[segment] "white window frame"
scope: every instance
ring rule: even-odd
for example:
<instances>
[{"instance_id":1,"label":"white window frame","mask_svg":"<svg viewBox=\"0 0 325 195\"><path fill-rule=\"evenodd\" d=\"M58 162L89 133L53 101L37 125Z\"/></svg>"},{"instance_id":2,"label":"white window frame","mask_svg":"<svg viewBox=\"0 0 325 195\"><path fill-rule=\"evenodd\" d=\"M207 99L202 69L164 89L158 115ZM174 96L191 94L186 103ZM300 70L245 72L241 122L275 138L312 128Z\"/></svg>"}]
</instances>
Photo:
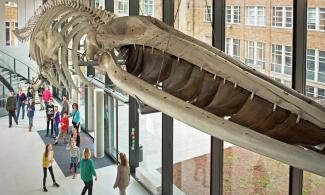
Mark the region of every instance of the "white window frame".
<instances>
[{"instance_id":1,"label":"white window frame","mask_svg":"<svg viewBox=\"0 0 325 195\"><path fill-rule=\"evenodd\" d=\"M292 75L292 47L290 46L276 44L272 44L271 47L271 72L287 75ZM281 64L276 63L274 60L275 60L275 55L279 56L280 55L281 59ZM277 66L278 67L281 66L281 72L275 71ZM288 58L290 61L290 63L288 65L286 62ZM273 48L277 48L277 47L282 48L279 50ZM285 68L289 67L290 69L290 71L286 71L289 70ZM286 50L290 48L290 52L289 50ZM275 52L279 52L277 53ZM280 54L279 53L280 52Z\"/></svg>"},{"instance_id":2,"label":"white window frame","mask_svg":"<svg viewBox=\"0 0 325 195\"><path fill-rule=\"evenodd\" d=\"M265 26L266 24L266 11L265 7L261 6L246 6L245 13L246 17L245 19L245 23L246 25L259 26ZM260 14L262 10L262 15L260 15ZM248 14L252 12L252 15ZM262 19L262 21L260 24L260 20Z\"/></svg>"},{"instance_id":3,"label":"white window frame","mask_svg":"<svg viewBox=\"0 0 325 195\"><path fill-rule=\"evenodd\" d=\"M240 60L240 39L232 38L226 38L226 53L230 56L235 58L236 59ZM239 52L237 56L237 54L235 54L235 46L237 46Z\"/></svg>"},{"instance_id":4,"label":"white window frame","mask_svg":"<svg viewBox=\"0 0 325 195\"><path fill-rule=\"evenodd\" d=\"M272 9L272 27L279 28L292 28L293 22L293 9L292 7L280 6L273 6ZM277 13L279 12L282 14L281 17L281 18L277 16ZM281 21L281 25L278 25L278 21ZM292 20L289 22L286 20L288 19ZM288 12L291 15L289 16L288 17Z\"/></svg>"},{"instance_id":5,"label":"white window frame","mask_svg":"<svg viewBox=\"0 0 325 195\"><path fill-rule=\"evenodd\" d=\"M129 0L117 0L116 3L115 8L117 15L122 16L128 16L129 14ZM126 6L126 9L120 9L119 10L119 5L120 3L124 5L122 6L125 8Z\"/></svg>"},{"instance_id":6,"label":"white window frame","mask_svg":"<svg viewBox=\"0 0 325 195\"><path fill-rule=\"evenodd\" d=\"M314 31L320 31L324 32L325 30L325 8L308 8L307 13L307 30ZM315 18L313 18L313 20L315 24L315 28L309 28L309 23L311 20L309 17L310 12L312 9L315 13ZM324 17L324 18L321 19L322 13ZM321 24L322 22L320 21L324 21L323 24ZM322 30L321 28L322 26Z\"/></svg>"},{"instance_id":7,"label":"white window frame","mask_svg":"<svg viewBox=\"0 0 325 195\"><path fill-rule=\"evenodd\" d=\"M245 63L256 67L260 70L265 69L265 43L261 42L257 42L246 40L245 43ZM253 53L250 53L251 49ZM252 54L252 58L251 60L251 56ZM261 56L259 55L260 53L261 55Z\"/></svg>"},{"instance_id":8,"label":"white window frame","mask_svg":"<svg viewBox=\"0 0 325 195\"><path fill-rule=\"evenodd\" d=\"M147 16L154 16L154 0L144 0L143 9L144 14L143 12L143 14ZM148 10L150 9L146 10L146 6L150 6L151 8L151 12L150 14Z\"/></svg>"},{"instance_id":9,"label":"white window frame","mask_svg":"<svg viewBox=\"0 0 325 195\"><path fill-rule=\"evenodd\" d=\"M229 24L240 24L240 6L234 5L228 5L230 6L226 6L226 23ZM236 19L235 18L235 11L237 11L236 14L238 16L238 20Z\"/></svg>"},{"instance_id":10,"label":"white window frame","mask_svg":"<svg viewBox=\"0 0 325 195\"><path fill-rule=\"evenodd\" d=\"M210 5L206 5L208 6L204 6L203 21L206 22L212 22L212 6Z\"/></svg>"},{"instance_id":11,"label":"white window frame","mask_svg":"<svg viewBox=\"0 0 325 195\"><path fill-rule=\"evenodd\" d=\"M306 85L306 87L305 92L308 97L316 97L316 88L312 86L308 85ZM312 89L312 93L311 90L307 90L310 89Z\"/></svg>"},{"instance_id":12,"label":"white window frame","mask_svg":"<svg viewBox=\"0 0 325 195\"><path fill-rule=\"evenodd\" d=\"M317 62L317 50L313 49L307 49L306 54L306 79L309 80L316 81L317 76L316 78L317 72L316 73ZM314 65L314 70L310 69L309 68L308 62L312 62ZM308 76L309 72L313 74L313 79L309 79ZM308 50L310 51L314 51L314 55L311 55L308 51Z\"/></svg>"}]
</instances>

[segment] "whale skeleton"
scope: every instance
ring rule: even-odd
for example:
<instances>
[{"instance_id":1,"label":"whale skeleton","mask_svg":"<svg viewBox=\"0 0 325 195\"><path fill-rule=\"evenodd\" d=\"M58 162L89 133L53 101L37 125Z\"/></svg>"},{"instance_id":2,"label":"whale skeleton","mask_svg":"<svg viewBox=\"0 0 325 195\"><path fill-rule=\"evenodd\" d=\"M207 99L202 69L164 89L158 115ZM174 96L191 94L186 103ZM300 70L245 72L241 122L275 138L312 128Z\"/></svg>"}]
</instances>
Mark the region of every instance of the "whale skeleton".
<instances>
[{"instance_id":1,"label":"whale skeleton","mask_svg":"<svg viewBox=\"0 0 325 195\"><path fill-rule=\"evenodd\" d=\"M112 13L105 10L90 8L87 1L62 0L49 0L39 8L23 29L16 29L15 34L20 41L26 41L30 39L30 56L39 64L40 74L57 87L61 87L53 72L55 68L65 88L78 89L69 71L68 51L71 46L71 58L74 71L88 86L92 85L79 68L79 64L93 63L98 64L95 68L102 73L107 73L112 82L131 96L147 105L208 134L247 149L294 166L320 175L325 176L325 129L325 108L319 104L299 93L282 85L240 62L230 57L219 50L182 33L154 18L143 16L135 16L117 17ZM85 36L85 52L82 56L78 50L80 41Z\"/></svg>"}]
</instances>

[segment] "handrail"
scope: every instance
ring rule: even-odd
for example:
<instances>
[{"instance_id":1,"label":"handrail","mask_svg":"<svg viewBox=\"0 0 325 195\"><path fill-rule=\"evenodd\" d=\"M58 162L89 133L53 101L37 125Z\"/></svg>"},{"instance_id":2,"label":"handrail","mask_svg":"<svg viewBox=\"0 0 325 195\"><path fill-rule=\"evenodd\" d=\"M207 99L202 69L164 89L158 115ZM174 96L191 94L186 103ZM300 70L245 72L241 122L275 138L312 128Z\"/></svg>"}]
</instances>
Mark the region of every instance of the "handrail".
<instances>
[{"instance_id":1,"label":"handrail","mask_svg":"<svg viewBox=\"0 0 325 195\"><path fill-rule=\"evenodd\" d=\"M37 70L35 70L31 67L27 65L27 64L16 58L8 54L1 50L0 49L0 53L1 53L15 60L16 61L20 62L22 64L31 70L35 73L37 74Z\"/></svg>"}]
</instances>

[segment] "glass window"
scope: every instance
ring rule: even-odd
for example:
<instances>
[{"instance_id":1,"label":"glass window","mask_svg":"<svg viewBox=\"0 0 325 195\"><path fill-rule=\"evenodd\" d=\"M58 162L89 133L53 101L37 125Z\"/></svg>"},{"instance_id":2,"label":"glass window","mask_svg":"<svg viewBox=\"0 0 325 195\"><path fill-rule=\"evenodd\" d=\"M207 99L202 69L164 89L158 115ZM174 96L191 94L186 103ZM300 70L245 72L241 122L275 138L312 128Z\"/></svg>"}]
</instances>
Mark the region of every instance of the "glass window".
<instances>
[{"instance_id":1,"label":"glass window","mask_svg":"<svg viewBox=\"0 0 325 195\"><path fill-rule=\"evenodd\" d=\"M240 59L240 40L238 39L233 39L233 57L234 57L238 59Z\"/></svg>"},{"instance_id":2,"label":"glass window","mask_svg":"<svg viewBox=\"0 0 325 195\"><path fill-rule=\"evenodd\" d=\"M155 15L154 14L154 1L152 0L144 0L144 15L151 16Z\"/></svg>"},{"instance_id":3,"label":"glass window","mask_svg":"<svg viewBox=\"0 0 325 195\"><path fill-rule=\"evenodd\" d=\"M325 51L319 51L319 66L318 81L320 82L325 83Z\"/></svg>"},{"instance_id":4,"label":"glass window","mask_svg":"<svg viewBox=\"0 0 325 195\"><path fill-rule=\"evenodd\" d=\"M128 158L129 154L129 104L124 103L120 101L116 100L117 101L118 111L118 148L119 152L125 153L127 156Z\"/></svg>"},{"instance_id":5,"label":"glass window","mask_svg":"<svg viewBox=\"0 0 325 195\"><path fill-rule=\"evenodd\" d=\"M247 41L246 40L245 57L245 63L249 64L250 65L257 65L258 70L264 69L265 48L265 44L261 42Z\"/></svg>"},{"instance_id":6,"label":"glass window","mask_svg":"<svg viewBox=\"0 0 325 195\"><path fill-rule=\"evenodd\" d=\"M247 7L246 8L246 24L249 25L264 26L265 24L265 7L257 6L259 7L249 6Z\"/></svg>"},{"instance_id":7,"label":"glass window","mask_svg":"<svg viewBox=\"0 0 325 195\"><path fill-rule=\"evenodd\" d=\"M246 41L245 59L245 63L250 64L254 64L254 42L252 41Z\"/></svg>"},{"instance_id":8,"label":"glass window","mask_svg":"<svg viewBox=\"0 0 325 195\"><path fill-rule=\"evenodd\" d=\"M319 30L325 30L325 8L320 8L319 11Z\"/></svg>"},{"instance_id":9,"label":"glass window","mask_svg":"<svg viewBox=\"0 0 325 195\"><path fill-rule=\"evenodd\" d=\"M5 32L6 42L6 46L10 46L11 45L10 40L10 22L5 22L5 26L6 28Z\"/></svg>"},{"instance_id":10,"label":"glass window","mask_svg":"<svg viewBox=\"0 0 325 195\"><path fill-rule=\"evenodd\" d=\"M282 61L282 45L278 45L272 44L272 60L271 71L278 72L278 73L282 73L282 67L281 69Z\"/></svg>"},{"instance_id":11,"label":"glass window","mask_svg":"<svg viewBox=\"0 0 325 195\"><path fill-rule=\"evenodd\" d=\"M210 5L208 5L204 7L204 22L211 22L212 20L212 6Z\"/></svg>"},{"instance_id":12,"label":"glass window","mask_svg":"<svg viewBox=\"0 0 325 195\"><path fill-rule=\"evenodd\" d=\"M272 26L275 27L292 27L292 23L293 13L292 7L273 7L272 10Z\"/></svg>"},{"instance_id":13,"label":"glass window","mask_svg":"<svg viewBox=\"0 0 325 195\"><path fill-rule=\"evenodd\" d=\"M308 29L312 29L315 30L316 28L316 8L308 8L307 13L307 27Z\"/></svg>"},{"instance_id":14,"label":"glass window","mask_svg":"<svg viewBox=\"0 0 325 195\"><path fill-rule=\"evenodd\" d=\"M303 194L310 195L318 195L325 194L325 187L324 189L325 183L325 177L320 176L315 174L309 173L311 172L304 171L303 174Z\"/></svg>"},{"instance_id":15,"label":"glass window","mask_svg":"<svg viewBox=\"0 0 325 195\"><path fill-rule=\"evenodd\" d=\"M256 50L257 54L256 55L257 57L256 61L256 65L259 65L264 66L264 44L260 42L257 42L256 45Z\"/></svg>"},{"instance_id":16,"label":"glass window","mask_svg":"<svg viewBox=\"0 0 325 195\"><path fill-rule=\"evenodd\" d=\"M174 194L210 194L210 143L211 137L207 134L204 133L181 122L174 119L174 136L173 169L173 183L174 185L173 190Z\"/></svg>"},{"instance_id":17,"label":"glass window","mask_svg":"<svg viewBox=\"0 0 325 195\"><path fill-rule=\"evenodd\" d=\"M129 15L129 0L115 0L114 4L115 6L115 13L120 16L125 16Z\"/></svg>"},{"instance_id":18,"label":"glass window","mask_svg":"<svg viewBox=\"0 0 325 195\"><path fill-rule=\"evenodd\" d=\"M226 54L231 55L230 49L231 45L231 38L226 38L225 52Z\"/></svg>"},{"instance_id":19,"label":"glass window","mask_svg":"<svg viewBox=\"0 0 325 195\"><path fill-rule=\"evenodd\" d=\"M307 66L306 64L307 71L307 75L306 75L308 80L315 80L315 58L316 60L315 54L315 50L313 49L307 49Z\"/></svg>"},{"instance_id":20,"label":"glass window","mask_svg":"<svg viewBox=\"0 0 325 195\"><path fill-rule=\"evenodd\" d=\"M226 6L226 23L231 23L232 21L232 6Z\"/></svg>"},{"instance_id":21,"label":"glass window","mask_svg":"<svg viewBox=\"0 0 325 195\"><path fill-rule=\"evenodd\" d=\"M284 64L284 73L288 75L291 75L292 73L292 50L291 46L287 46L283 47L285 48L285 52L284 55L285 53L284 61L285 59Z\"/></svg>"},{"instance_id":22,"label":"glass window","mask_svg":"<svg viewBox=\"0 0 325 195\"><path fill-rule=\"evenodd\" d=\"M286 10L285 14L286 18L285 23L285 27L292 27L293 19L293 8L291 7L286 7L285 10Z\"/></svg>"},{"instance_id":23,"label":"glass window","mask_svg":"<svg viewBox=\"0 0 325 195\"><path fill-rule=\"evenodd\" d=\"M325 98L325 89L319 88L318 89L318 98L323 99Z\"/></svg>"},{"instance_id":24,"label":"glass window","mask_svg":"<svg viewBox=\"0 0 325 195\"><path fill-rule=\"evenodd\" d=\"M314 87L306 85L306 95L310 97L314 97Z\"/></svg>"}]
</instances>

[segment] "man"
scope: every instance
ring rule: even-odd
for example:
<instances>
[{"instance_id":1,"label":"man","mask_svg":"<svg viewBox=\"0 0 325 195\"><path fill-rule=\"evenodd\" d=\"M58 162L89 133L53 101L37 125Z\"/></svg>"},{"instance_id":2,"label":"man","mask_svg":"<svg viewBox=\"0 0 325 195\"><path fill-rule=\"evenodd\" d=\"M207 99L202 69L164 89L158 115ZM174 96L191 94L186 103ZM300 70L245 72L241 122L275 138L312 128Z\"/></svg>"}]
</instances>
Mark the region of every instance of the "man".
<instances>
[{"instance_id":1,"label":"man","mask_svg":"<svg viewBox=\"0 0 325 195\"><path fill-rule=\"evenodd\" d=\"M10 91L9 93L9 97L7 98L6 109L8 111L9 115L9 128L13 127L12 126L12 116L18 126L18 122L15 111L16 111L16 99L13 95L13 91Z\"/></svg>"},{"instance_id":2,"label":"man","mask_svg":"<svg viewBox=\"0 0 325 195\"><path fill-rule=\"evenodd\" d=\"M48 105L46 107L47 123L47 130L46 137L48 137L49 130L49 126L51 122L51 135L53 138L53 127L54 111L54 105L52 103L51 99L48 100Z\"/></svg>"},{"instance_id":3,"label":"man","mask_svg":"<svg viewBox=\"0 0 325 195\"><path fill-rule=\"evenodd\" d=\"M42 95L44 90L44 88L42 85L40 88L39 86L38 92L40 104L41 107L40 110L44 110L43 101Z\"/></svg>"},{"instance_id":4,"label":"man","mask_svg":"<svg viewBox=\"0 0 325 195\"><path fill-rule=\"evenodd\" d=\"M64 96L63 94L62 98L62 102L61 117L62 117L64 113L69 113L67 114L71 113L69 111L69 103L65 94Z\"/></svg>"},{"instance_id":5,"label":"man","mask_svg":"<svg viewBox=\"0 0 325 195\"><path fill-rule=\"evenodd\" d=\"M34 99L35 92L33 87L31 83L29 82L27 91L27 95L28 101L30 99Z\"/></svg>"}]
</instances>

